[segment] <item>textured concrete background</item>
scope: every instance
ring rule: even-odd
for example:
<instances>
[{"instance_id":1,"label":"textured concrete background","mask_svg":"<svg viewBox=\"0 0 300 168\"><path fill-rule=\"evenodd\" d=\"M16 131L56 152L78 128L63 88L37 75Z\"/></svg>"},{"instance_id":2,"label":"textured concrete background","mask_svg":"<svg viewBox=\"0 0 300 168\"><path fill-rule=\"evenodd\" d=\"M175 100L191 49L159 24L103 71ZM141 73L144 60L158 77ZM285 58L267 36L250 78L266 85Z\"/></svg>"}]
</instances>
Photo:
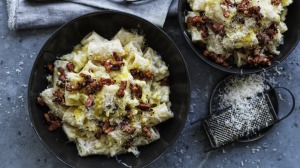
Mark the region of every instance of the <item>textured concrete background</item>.
<instances>
[{"instance_id":1,"label":"textured concrete background","mask_svg":"<svg viewBox=\"0 0 300 168\"><path fill-rule=\"evenodd\" d=\"M191 125L189 123L207 115L209 97L213 88L220 79L228 75L207 65L193 53L185 41L179 27L177 18L168 18L164 29L176 43L182 52L187 62L191 77L191 107L188 119L185 127L180 137L175 144L166 154L148 167L176 167L205 168L226 167L231 168L235 167L264 168L276 167L281 168L299 168L298 162L300 151L300 135L298 126L300 119L300 108L299 104L300 94L300 68L299 64L300 60L300 46L299 44L289 57L277 67L278 72L273 69L274 78L279 84L292 90L296 97L296 112L290 117L274 127L265 137L257 141L250 143L236 143L216 151L206 153L203 151L209 148L204 132L199 123ZM27 84L32 65L38 52L44 43L55 29L31 30L12 32L7 29L7 15L5 2L2 0L0 6L0 90L0 167L6 168L11 167L28 167L32 168L39 167L47 168L54 167L67 167L46 150L39 140L32 127L29 118L27 106ZM282 102L284 108L288 102Z\"/></svg>"}]
</instances>

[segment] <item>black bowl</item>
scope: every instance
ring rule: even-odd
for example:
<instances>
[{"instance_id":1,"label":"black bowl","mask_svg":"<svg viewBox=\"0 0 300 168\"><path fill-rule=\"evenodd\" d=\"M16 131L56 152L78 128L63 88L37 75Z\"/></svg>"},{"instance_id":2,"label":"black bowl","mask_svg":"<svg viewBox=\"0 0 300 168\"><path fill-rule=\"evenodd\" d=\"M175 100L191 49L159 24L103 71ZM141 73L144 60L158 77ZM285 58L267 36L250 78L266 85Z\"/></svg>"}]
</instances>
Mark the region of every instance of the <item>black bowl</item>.
<instances>
[{"instance_id":1,"label":"black bowl","mask_svg":"<svg viewBox=\"0 0 300 168\"><path fill-rule=\"evenodd\" d=\"M166 150L172 146L180 134L184 126L188 114L189 108L190 91L188 71L184 60L180 52L172 40L159 28L147 21L138 17L128 14L112 11L105 11L85 15L73 20L59 28L49 39L44 45L38 55L33 66L29 82L28 95L28 104L31 120L38 136L47 149L60 160L71 167L82 167L86 168L95 167L121 167L125 165L118 163L117 159L133 167L143 167L148 165L161 156ZM172 104L171 110L174 112L174 117L158 126L161 137L159 140L146 146L139 147L140 154L137 158L132 154L124 154L120 155L116 158L109 158L105 156L97 156L79 157L74 143L68 143L68 139L62 130L58 130L50 133L43 121L43 114L48 111L48 107L40 107L36 102L36 97L47 87L46 72L44 66L48 63L53 63L56 59L64 54L71 52L74 46L79 43L82 38L91 31L95 31L106 38L110 39L122 26L126 29L137 29L145 35L147 45L151 47L158 52L169 67L170 75L170 87L171 91L170 100Z\"/></svg>"},{"instance_id":2,"label":"black bowl","mask_svg":"<svg viewBox=\"0 0 300 168\"><path fill-rule=\"evenodd\" d=\"M180 0L178 6L178 15L181 28L184 35L189 45L196 54L196 55L202 59L207 63L212 66L218 69L229 73L242 74L247 74L260 72L276 66L286 58L296 46L299 41L300 37L300 22L298 21L300 17L300 11L299 13L300 5L300 1L296 0L288 7L288 13L287 18L285 22L287 25L289 30L284 33L284 44L279 47L279 51L281 51L280 55L276 56L272 62L271 66L262 67L248 68L240 68L235 66L229 67L231 68L226 68L214 62L203 55L203 51L197 45L192 42L191 37L187 31L187 26L185 22L185 17L188 11L192 11L190 7L186 0Z\"/></svg>"}]
</instances>

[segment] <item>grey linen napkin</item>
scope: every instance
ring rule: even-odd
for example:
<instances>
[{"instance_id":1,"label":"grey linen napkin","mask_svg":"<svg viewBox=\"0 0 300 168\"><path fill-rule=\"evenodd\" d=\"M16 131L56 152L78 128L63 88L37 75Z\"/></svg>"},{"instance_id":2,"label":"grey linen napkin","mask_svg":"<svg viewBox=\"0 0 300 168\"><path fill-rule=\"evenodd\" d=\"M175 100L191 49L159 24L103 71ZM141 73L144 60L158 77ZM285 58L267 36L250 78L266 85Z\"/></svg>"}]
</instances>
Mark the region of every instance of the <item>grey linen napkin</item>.
<instances>
[{"instance_id":1,"label":"grey linen napkin","mask_svg":"<svg viewBox=\"0 0 300 168\"><path fill-rule=\"evenodd\" d=\"M66 0L62 1L42 2L36 2L25 0L6 0L7 4L8 16L8 25L9 29L13 30L50 27L61 25L81 15L93 12L107 9L120 11L133 14L141 17L161 27L163 27L165 20L169 10L171 15L177 13L177 6L178 0L157 0L146 0L145 2L131 3L121 3L114 0Z\"/></svg>"}]
</instances>

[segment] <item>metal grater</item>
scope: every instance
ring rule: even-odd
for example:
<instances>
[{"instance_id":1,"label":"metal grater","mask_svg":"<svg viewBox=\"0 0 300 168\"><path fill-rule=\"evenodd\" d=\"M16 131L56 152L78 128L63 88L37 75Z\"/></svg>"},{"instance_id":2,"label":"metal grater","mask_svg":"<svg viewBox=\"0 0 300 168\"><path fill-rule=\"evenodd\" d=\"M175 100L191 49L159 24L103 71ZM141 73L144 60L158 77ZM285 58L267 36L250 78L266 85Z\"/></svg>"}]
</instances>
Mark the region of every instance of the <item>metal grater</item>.
<instances>
[{"instance_id":1,"label":"metal grater","mask_svg":"<svg viewBox=\"0 0 300 168\"><path fill-rule=\"evenodd\" d=\"M256 119L252 121L241 124L238 128L235 124L229 123L227 121L231 121L240 114L242 114L241 111L233 111L230 107L225 109L220 112L215 113L204 120L203 123L206 132L209 138L211 144L214 149L232 142L245 138L249 137L254 134L258 133L264 129L271 126L276 123L277 117L276 113L271 102L270 97L266 94L262 93L258 95L259 99L249 99L249 101L254 107L254 109L257 114Z\"/></svg>"}]
</instances>

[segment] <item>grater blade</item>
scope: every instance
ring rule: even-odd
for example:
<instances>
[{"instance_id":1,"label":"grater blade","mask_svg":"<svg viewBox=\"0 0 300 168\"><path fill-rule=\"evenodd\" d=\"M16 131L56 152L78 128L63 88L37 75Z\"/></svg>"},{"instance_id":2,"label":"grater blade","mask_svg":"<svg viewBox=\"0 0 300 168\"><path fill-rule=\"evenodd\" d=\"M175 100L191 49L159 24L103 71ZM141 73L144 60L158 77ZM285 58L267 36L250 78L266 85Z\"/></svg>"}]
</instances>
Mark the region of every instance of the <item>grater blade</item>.
<instances>
[{"instance_id":1,"label":"grater blade","mask_svg":"<svg viewBox=\"0 0 300 168\"><path fill-rule=\"evenodd\" d=\"M227 108L222 112L220 112L205 119L203 123L206 132L209 138L211 144L213 148L217 148L240 139L242 138L246 138L254 134L258 133L262 130L274 124L277 118L276 114L270 99L268 95L262 93L255 99L249 99L249 103L251 103L254 108L255 114L252 118L253 119L248 121L240 115L248 113L240 110L234 110Z\"/></svg>"}]
</instances>

